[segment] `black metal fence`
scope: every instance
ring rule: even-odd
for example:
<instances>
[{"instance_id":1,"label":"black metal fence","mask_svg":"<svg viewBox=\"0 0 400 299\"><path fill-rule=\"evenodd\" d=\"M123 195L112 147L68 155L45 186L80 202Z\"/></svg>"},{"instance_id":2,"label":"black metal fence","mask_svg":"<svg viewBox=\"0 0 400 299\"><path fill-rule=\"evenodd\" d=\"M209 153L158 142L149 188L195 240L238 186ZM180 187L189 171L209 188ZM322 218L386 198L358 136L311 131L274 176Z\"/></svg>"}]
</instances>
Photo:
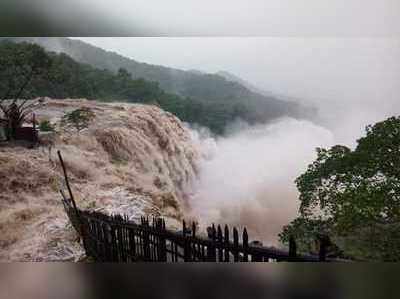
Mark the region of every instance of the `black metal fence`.
<instances>
[{"instance_id":1,"label":"black metal fence","mask_svg":"<svg viewBox=\"0 0 400 299\"><path fill-rule=\"evenodd\" d=\"M61 190L63 204L66 212L72 224L82 238L83 244L87 255L96 261L103 262L135 262L139 261L178 262L182 261L187 262L241 262L298 261L310 262L329 261L325 258L327 245L321 242L319 255L298 255L296 251L296 244L294 238L290 239L288 252L274 248L258 246L249 242L248 234L245 227L241 233L234 227L231 231L228 226L222 227L213 225L207 229L207 236L197 235L197 228L194 222L189 228L183 220L182 231L177 232L166 229L164 220L160 218L142 218L139 224L119 215L111 216L96 212L84 211L77 208L70 188L63 161L59 152L60 160L64 171L69 197Z\"/></svg>"},{"instance_id":2,"label":"black metal fence","mask_svg":"<svg viewBox=\"0 0 400 299\"><path fill-rule=\"evenodd\" d=\"M234 227L232 231L226 226L222 229L220 225L210 227L208 236L200 236L196 234L196 225L193 223L190 229L183 221L182 231L178 232L171 231L166 229L164 220L159 218L152 218L152 222L147 218L142 217L140 225L120 216L110 216L95 212L83 211L75 209L70 199L64 197L63 201L65 209L73 225L82 237L83 244L87 255L96 261L105 262L127 262L148 261L171 262L194 262L198 261L205 262L245 262L250 261L254 262L285 261L306 261L311 262L324 261L326 256L296 255L295 240L290 241L289 251L280 250L261 246L249 245L248 236L246 229L239 235L239 231Z\"/></svg>"}]
</instances>

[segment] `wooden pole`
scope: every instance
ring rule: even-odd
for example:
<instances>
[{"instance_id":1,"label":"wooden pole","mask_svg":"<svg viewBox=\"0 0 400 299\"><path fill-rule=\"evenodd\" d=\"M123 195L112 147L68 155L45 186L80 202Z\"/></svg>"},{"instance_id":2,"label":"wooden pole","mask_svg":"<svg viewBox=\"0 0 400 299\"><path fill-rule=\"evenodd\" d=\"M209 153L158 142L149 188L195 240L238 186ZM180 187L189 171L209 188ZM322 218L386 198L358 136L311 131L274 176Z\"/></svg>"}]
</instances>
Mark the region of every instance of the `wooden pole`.
<instances>
[{"instance_id":1,"label":"wooden pole","mask_svg":"<svg viewBox=\"0 0 400 299\"><path fill-rule=\"evenodd\" d=\"M233 229L233 235L234 251L234 262L239 262L239 253L238 249L239 245L239 236L238 231L235 226Z\"/></svg>"},{"instance_id":2,"label":"wooden pole","mask_svg":"<svg viewBox=\"0 0 400 299\"><path fill-rule=\"evenodd\" d=\"M289 261L295 261L297 256L297 246L295 240L293 236L290 236L289 241Z\"/></svg>"},{"instance_id":3,"label":"wooden pole","mask_svg":"<svg viewBox=\"0 0 400 299\"><path fill-rule=\"evenodd\" d=\"M227 225L225 225L224 232L224 260L225 262L229 262L230 258L229 251L229 245L230 247L229 240L229 229Z\"/></svg>"},{"instance_id":4,"label":"wooden pole","mask_svg":"<svg viewBox=\"0 0 400 299\"><path fill-rule=\"evenodd\" d=\"M248 256L247 252L248 248L248 235L247 230L248 229L244 228L242 237L243 247L243 260L244 262L248 262Z\"/></svg>"},{"instance_id":5,"label":"wooden pole","mask_svg":"<svg viewBox=\"0 0 400 299\"><path fill-rule=\"evenodd\" d=\"M319 241L320 248L319 249L319 261L321 262L325 262L326 260L326 256L327 242L327 237L325 236L320 236Z\"/></svg>"},{"instance_id":6,"label":"wooden pole","mask_svg":"<svg viewBox=\"0 0 400 299\"><path fill-rule=\"evenodd\" d=\"M76 211L78 211L77 208L72 192L69 182L69 181L65 165L63 159L61 155L61 153L58 149L57 153L62 167L65 180L66 184L70 197L70 199L72 203L75 210Z\"/></svg>"}]
</instances>

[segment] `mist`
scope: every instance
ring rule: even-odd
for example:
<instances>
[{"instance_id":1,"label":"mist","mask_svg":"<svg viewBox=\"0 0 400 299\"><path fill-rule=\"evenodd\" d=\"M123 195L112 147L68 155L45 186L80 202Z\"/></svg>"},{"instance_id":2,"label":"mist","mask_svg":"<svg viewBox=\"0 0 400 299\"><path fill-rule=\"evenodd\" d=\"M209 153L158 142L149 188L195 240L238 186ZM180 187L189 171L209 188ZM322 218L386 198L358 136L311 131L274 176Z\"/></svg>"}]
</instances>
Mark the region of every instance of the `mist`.
<instances>
[{"instance_id":1,"label":"mist","mask_svg":"<svg viewBox=\"0 0 400 299\"><path fill-rule=\"evenodd\" d=\"M233 225L239 227L246 226L251 236L263 241L267 245L278 245L277 235L287 223L297 215L298 205L298 193L294 182L295 178L305 170L308 164L316 157L315 148L319 146L331 146L334 140L333 135L330 131L307 121L301 121L290 118L282 118L273 123L266 125L249 126L245 123L239 122L233 124L227 136L215 139L198 130L193 133L204 156L201 165L199 177L190 204L193 216L204 226L213 223Z\"/></svg>"},{"instance_id":2,"label":"mist","mask_svg":"<svg viewBox=\"0 0 400 299\"><path fill-rule=\"evenodd\" d=\"M115 51L138 61L186 70L196 69L208 73L213 73L223 70L237 75L265 92L314 106L318 109L315 121L333 132L338 143L353 146L356 139L363 133L365 126L400 112L400 84L400 38L374 38L370 37L356 38L329 37L179 37L158 38L79 38L85 41L109 50Z\"/></svg>"},{"instance_id":3,"label":"mist","mask_svg":"<svg viewBox=\"0 0 400 299\"><path fill-rule=\"evenodd\" d=\"M312 120L279 119L273 123L251 127L242 122L232 123L224 137L213 138L203 129L198 128L193 131L194 137L203 155L199 174L190 203L192 216L205 226L213 222L247 227L252 237L260 239L266 244L278 244L277 233L297 215L299 202L297 189L294 181L316 157L315 148L341 144L354 147L357 139L364 134L366 126L400 113L400 39L394 38L281 37L221 37L193 38L82 38L88 42L115 51L139 61L187 70L195 69L211 74L223 70L235 74L267 93L316 107L318 112Z\"/></svg>"}]
</instances>

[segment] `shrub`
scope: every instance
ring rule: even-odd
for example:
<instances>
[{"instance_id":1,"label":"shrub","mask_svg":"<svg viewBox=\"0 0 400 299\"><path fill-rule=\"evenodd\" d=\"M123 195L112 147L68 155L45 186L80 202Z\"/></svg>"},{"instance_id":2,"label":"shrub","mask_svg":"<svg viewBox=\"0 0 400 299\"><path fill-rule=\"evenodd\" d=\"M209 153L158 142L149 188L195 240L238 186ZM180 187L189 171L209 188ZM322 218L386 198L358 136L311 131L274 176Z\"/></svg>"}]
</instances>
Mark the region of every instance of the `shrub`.
<instances>
[{"instance_id":1,"label":"shrub","mask_svg":"<svg viewBox=\"0 0 400 299\"><path fill-rule=\"evenodd\" d=\"M78 134L83 130L87 128L92 120L95 118L95 113L89 108L84 107L84 108L77 109L68 113L66 113L63 117L61 121L61 126L65 128L66 129L71 129L71 128L75 129Z\"/></svg>"},{"instance_id":2,"label":"shrub","mask_svg":"<svg viewBox=\"0 0 400 299\"><path fill-rule=\"evenodd\" d=\"M55 131L55 129L53 125L51 124L49 120L44 120L40 122L39 127L40 131L45 132L51 132Z\"/></svg>"}]
</instances>

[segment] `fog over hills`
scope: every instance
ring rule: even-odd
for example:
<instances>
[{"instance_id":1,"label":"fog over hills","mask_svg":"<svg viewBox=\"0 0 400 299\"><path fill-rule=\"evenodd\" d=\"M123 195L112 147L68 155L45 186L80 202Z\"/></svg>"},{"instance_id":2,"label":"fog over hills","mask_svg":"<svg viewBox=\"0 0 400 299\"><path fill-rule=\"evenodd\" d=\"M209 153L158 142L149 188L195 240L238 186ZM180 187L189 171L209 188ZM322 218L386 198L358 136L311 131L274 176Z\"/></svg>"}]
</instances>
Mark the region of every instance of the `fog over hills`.
<instances>
[{"instance_id":1,"label":"fog over hills","mask_svg":"<svg viewBox=\"0 0 400 299\"><path fill-rule=\"evenodd\" d=\"M179 69L144 63L125 57L114 52L107 51L79 40L64 38L35 37L37 38L14 38L13 41L29 41L37 43L50 51L63 52L79 62L88 64L100 69L106 69L116 73L120 68L125 68L134 78L143 78L147 80L158 82L160 87L167 92L197 100L206 105L213 105L213 110L217 112L223 111L228 115L232 115L234 119L239 109L244 116L238 116L250 123L267 122L283 116L289 116L297 118L308 118L313 114L312 109L306 109L297 103L271 94L263 93L237 77L228 76L226 72L211 74L195 70L185 71Z\"/></svg>"}]
</instances>

